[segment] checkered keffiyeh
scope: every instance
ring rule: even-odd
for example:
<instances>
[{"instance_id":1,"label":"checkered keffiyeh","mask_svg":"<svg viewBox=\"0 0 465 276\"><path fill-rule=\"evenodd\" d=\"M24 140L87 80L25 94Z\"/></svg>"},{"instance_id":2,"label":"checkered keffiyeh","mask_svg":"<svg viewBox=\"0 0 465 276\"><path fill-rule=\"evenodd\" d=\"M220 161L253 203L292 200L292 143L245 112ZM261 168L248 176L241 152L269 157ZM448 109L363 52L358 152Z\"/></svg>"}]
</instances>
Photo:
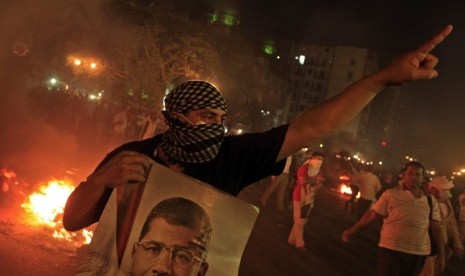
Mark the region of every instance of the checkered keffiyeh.
<instances>
[{"instance_id":1,"label":"checkered keffiyeh","mask_svg":"<svg viewBox=\"0 0 465 276\"><path fill-rule=\"evenodd\" d=\"M165 100L165 107L167 111L175 111L180 113L184 113L195 110L207 108L219 109L227 112L226 102L218 89L208 82L202 81L188 81L177 86L168 94Z\"/></svg>"},{"instance_id":2,"label":"checkered keffiyeh","mask_svg":"<svg viewBox=\"0 0 465 276\"><path fill-rule=\"evenodd\" d=\"M218 153L224 137L224 124L184 125L169 117L168 113L172 111L182 113L187 113L191 111L208 108L217 109L227 112L226 102L221 94L212 84L202 81L189 81L178 86L172 91L168 95L165 100L165 109L164 113L169 128L163 135L160 146L170 162L185 164L198 164L208 162L214 159Z\"/></svg>"},{"instance_id":3,"label":"checkered keffiyeh","mask_svg":"<svg viewBox=\"0 0 465 276\"><path fill-rule=\"evenodd\" d=\"M207 162L213 160L218 153L224 137L224 126L221 124L207 124L205 125L197 125L181 127L182 126L171 126L167 132L163 135L161 145L162 149L171 161L178 162L185 164L197 164Z\"/></svg>"}]
</instances>

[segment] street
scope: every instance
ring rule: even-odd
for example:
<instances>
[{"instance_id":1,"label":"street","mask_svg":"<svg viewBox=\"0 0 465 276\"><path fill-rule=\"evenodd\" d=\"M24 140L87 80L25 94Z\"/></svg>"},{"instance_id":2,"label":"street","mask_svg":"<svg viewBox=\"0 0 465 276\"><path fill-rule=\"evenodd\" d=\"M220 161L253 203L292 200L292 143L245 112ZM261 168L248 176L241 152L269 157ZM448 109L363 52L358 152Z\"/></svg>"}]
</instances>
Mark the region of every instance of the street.
<instances>
[{"instance_id":1,"label":"street","mask_svg":"<svg viewBox=\"0 0 465 276\"><path fill-rule=\"evenodd\" d=\"M257 221L243 256L240 269L240 276L258 275L375 275L378 233L380 225L374 225L362 231L348 244L343 244L340 240L340 233L353 222L353 218L344 210L344 202L348 197L340 194L335 190L325 187L319 193L316 205L307 224L305 236L307 247L307 252L299 252L287 244L287 237L292 226L292 212L288 210L284 212L275 211L273 194L267 206L261 206L260 214ZM26 223L27 217L19 206L9 205L4 200L0 206L2 215L0 222L0 267L1 275L73 275L78 264L84 248L65 241L54 239L48 229L41 227L32 227ZM259 182L242 191L239 198L257 205L259 196L265 187L264 183ZM465 260L452 260L443 275L465 275Z\"/></svg>"}]
</instances>

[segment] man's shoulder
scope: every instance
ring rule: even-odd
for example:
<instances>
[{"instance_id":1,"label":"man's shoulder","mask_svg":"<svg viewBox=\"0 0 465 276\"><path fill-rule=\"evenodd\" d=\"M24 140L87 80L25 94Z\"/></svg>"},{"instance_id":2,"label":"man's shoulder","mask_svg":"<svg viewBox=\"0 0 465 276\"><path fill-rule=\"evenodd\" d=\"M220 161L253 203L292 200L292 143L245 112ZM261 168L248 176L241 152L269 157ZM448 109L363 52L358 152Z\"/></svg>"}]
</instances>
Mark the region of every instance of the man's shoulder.
<instances>
[{"instance_id":1,"label":"man's shoulder","mask_svg":"<svg viewBox=\"0 0 465 276\"><path fill-rule=\"evenodd\" d=\"M396 187L392 187L387 189L383 192L383 195L386 194L386 196L395 196L399 195L403 193L402 189L398 186L394 186Z\"/></svg>"}]
</instances>

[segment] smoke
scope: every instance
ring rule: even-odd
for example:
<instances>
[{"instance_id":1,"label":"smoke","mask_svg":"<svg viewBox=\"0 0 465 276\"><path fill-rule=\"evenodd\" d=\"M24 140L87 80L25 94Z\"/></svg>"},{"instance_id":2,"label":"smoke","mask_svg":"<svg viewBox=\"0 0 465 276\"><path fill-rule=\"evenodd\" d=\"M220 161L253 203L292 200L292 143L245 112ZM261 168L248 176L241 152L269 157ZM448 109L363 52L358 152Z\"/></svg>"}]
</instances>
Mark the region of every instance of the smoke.
<instances>
[{"instance_id":1,"label":"smoke","mask_svg":"<svg viewBox=\"0 0 465 276\"><path fill-rule=\"evenodd\" d=\"M79 143L79 134L66 132L36 110L37 102L41 95L32 98L30 88L41 85L38 81L42 76L43 72L52 72L57 69L52 67L52 62L56 57L56 49L64 45L56 43L69 35L70 27L82 23L82 17L69 16L80 11L75 8L80 5L80 1L41 1L19 0L17 1L3 1L0 10L0 69L0 128L0 167L6 167L15 171L19 178L33 185L37 181L47 180L51 177L62 177L67 170L77 169L79 174L86 175L92 167L96 165L98 156L102 157L102 150L90 149Z\"/></svg>"}]
</instances>

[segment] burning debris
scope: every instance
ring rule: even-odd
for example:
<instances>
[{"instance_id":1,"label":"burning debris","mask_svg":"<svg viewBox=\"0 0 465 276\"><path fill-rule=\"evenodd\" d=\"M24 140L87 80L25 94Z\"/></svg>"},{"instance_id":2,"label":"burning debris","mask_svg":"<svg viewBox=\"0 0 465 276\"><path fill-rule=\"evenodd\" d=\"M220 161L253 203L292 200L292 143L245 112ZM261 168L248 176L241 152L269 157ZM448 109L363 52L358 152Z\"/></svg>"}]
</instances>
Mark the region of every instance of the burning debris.
<instances>
[{"instance_id":1,"label":"burning debris","mask_svg":"<svg viewBox=\"0 0 465 276\"><path fill-rule=\"evenodd\" d=\"M41 183L36 191L31 193L31 188L26 182L19 179L14 171L6 168L0 168L1 189L4 197L12 199L15 206L18 199L22 202L21 206L27 216L25 216L25 224L31 227L44 227L51 231L53 238L67 241L76 246L81 246L90 243L93 233L90 229L85 229L75 232L69 232L64 229L62 219L65 204L67 199L75 187L71 180L51 180L46 183Z\"/></svg>"},{"instance_id":2,"label":"burning debris","mask_svg":"<svg viewBox=\"0 0 465 276\"><path fill-rule=\"evenodd\" d=\"M21 206L27 213L31 214L32 219L27 222L32 226L37 225L45 225L53 230L53 237L71 242L77 245L81 245L90 243L92 236L92 231L86 229L76 232L69 232L64 229L62 219L65 204L68 197L74 189L74 185L70 181L64 180L52 180L47 183L39 187L38 191L29 195L26 200Z\"/></svg>"}]
</instances>

